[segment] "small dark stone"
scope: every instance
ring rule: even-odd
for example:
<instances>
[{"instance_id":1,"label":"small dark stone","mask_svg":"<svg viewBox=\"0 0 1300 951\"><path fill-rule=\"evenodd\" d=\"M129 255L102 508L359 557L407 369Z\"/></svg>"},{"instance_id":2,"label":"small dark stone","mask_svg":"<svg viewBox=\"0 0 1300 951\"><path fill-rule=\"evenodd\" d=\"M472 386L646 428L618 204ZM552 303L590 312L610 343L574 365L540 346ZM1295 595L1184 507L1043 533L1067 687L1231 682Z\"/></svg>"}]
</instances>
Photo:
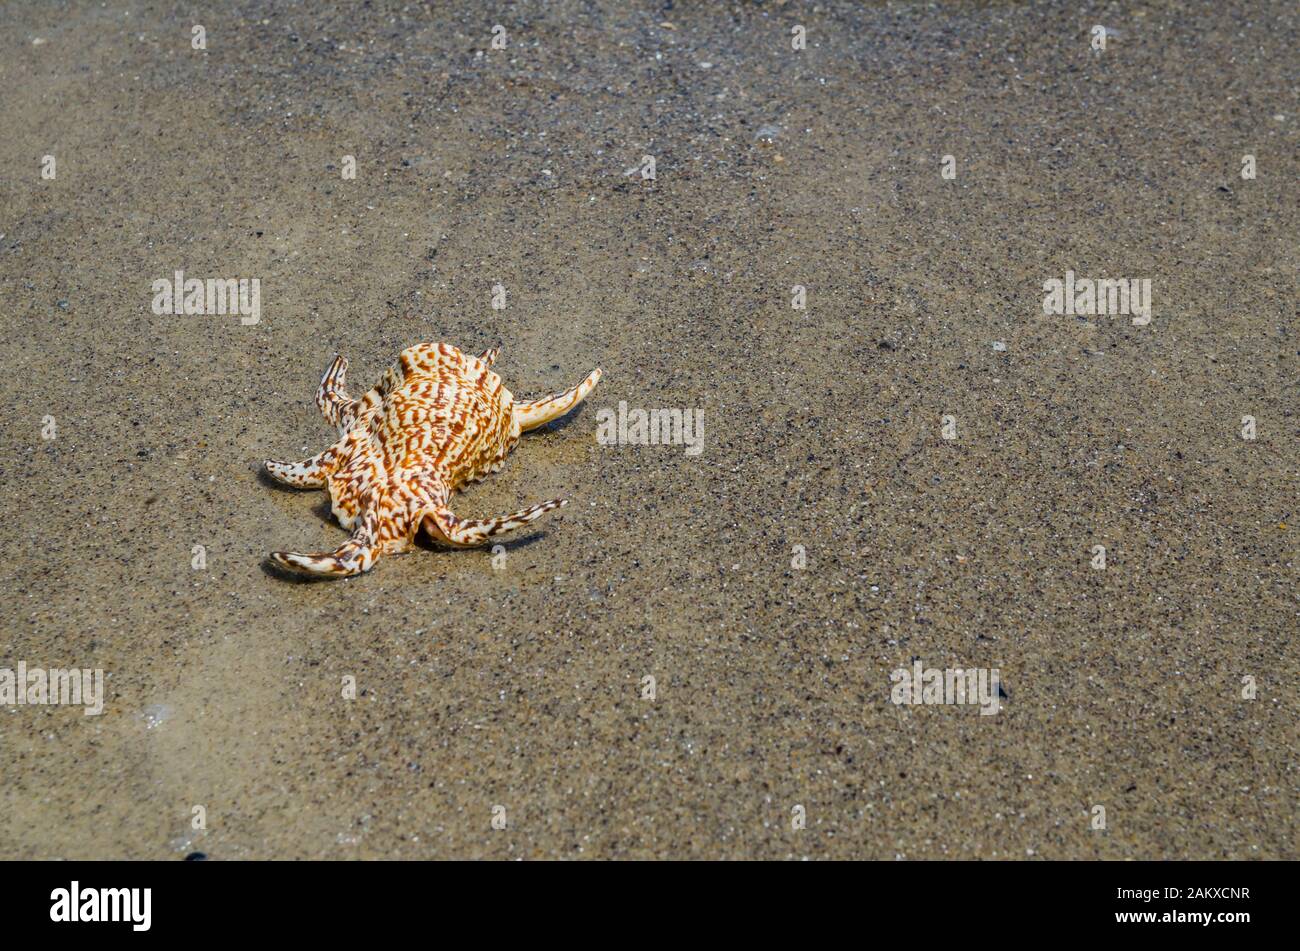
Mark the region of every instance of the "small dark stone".
<instances>
[{"instance_id":1,"label":"small dark stone","mask_svg":"<svg viewBox=\"0 0 1300 951\"><path fill-rule=\"evenodd\" d=\"M184 861L202 861L207 860L207 856L205 853L196 851L197 852L192 852L186 855Z\"/></svg>"}]
</instances>

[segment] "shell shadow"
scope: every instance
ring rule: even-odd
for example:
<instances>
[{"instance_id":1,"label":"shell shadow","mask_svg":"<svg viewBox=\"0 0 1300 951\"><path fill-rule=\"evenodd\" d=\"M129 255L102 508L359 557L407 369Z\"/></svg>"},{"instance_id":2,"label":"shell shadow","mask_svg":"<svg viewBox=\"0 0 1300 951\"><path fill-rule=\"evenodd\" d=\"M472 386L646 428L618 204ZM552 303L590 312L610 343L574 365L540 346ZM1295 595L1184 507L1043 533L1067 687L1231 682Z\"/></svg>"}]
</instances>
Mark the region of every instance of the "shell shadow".
<instances>
[{"instance_id":1,"label":"shell shadow","mask_svg":"<svg viewBox=\"0 0 1300 951\"><path fill-rule=\"evenodd\" d=\"M525 434L525 438L545 433L562 431L574 423L583 412L587 405L586 400L561 417L545 424Z\"/></svg>"},{"instance_id":2,"label":"shell shadow","mask_svg":"<svg viewBox=\"0 0 1300 951\"><path fill-rule=\"evenodd\" d=\"M290 571L281 567L271 560L268 554L262 561L260 567L264 574L279 581L294 584L315 584L325 582L340 582L355 579L364 575L342 576L304 574Z\"/></svg>"},{"instance_id":3,"label":"shell shadow","mask_svg":"<svg viewBox=\"0 0 1300 951\"><path fill-rule=\"evenodd\" d=\"M508 554L517 549L522 549L546 538L546 530L539 526L534 532L507 540L503 539L494 540L489 544L470 549L459 549L431 540L424 531L417 532L413 547L425 552L442 555L478 552L490 552L495 545L502 545Z\"/></svg>"}]
</instances>

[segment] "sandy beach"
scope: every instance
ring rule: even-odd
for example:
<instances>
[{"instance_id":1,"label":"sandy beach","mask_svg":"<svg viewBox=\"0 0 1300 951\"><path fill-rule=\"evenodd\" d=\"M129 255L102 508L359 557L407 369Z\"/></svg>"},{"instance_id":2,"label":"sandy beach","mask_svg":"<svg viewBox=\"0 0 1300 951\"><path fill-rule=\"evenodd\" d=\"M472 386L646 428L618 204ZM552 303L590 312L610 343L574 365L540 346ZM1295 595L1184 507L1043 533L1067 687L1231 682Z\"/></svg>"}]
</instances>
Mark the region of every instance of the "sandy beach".
<instances>
[{"instance_id":1,"label":"sandy beach","mask_svg":"<svg viewBox=\"0 0 1300 951\"><path fill-rule=\"evenodd\" d=\"M0 670L101 670L102 711L71 703L0 702L0 858L283 859L465 858L906 859L1298 859L1298 661L1300 113L1295 3L714 3L386 4L108 2L53 5L22 0L0 11L0 618ZM462 517L491 517L559 496L570 504L488 549L450 550L425 541L354 579L303 583L267 566L270 551L328 552L346 540L324 494L274 485L261 462L311 457L336 438L313 402L322 371L341 352L354 392L373 386L402 349L424 341L502 350L495 370L521 398L563 390L599 366L605 376L580 409L522 439L500 472L453 500ZM996 671L996 713L972 703L896 703L897 672ZM248 281L242 311L211 313L156 306L155 280ZM642 445L625 423L635 411L689 412L696 437ZM1128 309L1080 305L1080 281L1124 280ZM1048 283L1069 277L1071 306L1050 314Z\"/></svg>"}]
</instances>

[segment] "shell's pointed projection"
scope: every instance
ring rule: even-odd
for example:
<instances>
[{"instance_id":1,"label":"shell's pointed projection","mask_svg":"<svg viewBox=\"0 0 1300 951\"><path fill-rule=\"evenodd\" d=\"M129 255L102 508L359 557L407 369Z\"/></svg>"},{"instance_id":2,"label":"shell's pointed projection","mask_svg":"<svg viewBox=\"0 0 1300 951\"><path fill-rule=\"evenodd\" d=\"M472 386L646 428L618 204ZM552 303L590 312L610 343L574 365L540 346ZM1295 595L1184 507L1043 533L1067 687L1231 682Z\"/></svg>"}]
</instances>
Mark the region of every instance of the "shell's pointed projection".
<instances>
[{"instance_id":1,"label":"shell's pointed projection","mask_svg":"<svg viewBox=\"0 0 1300 951\"><path fill-rule=\"evenodd\" d=\"M347 361L339 355L323 376L315 401L327 420L338 429L340 440L319 454L302 462L265 462L266 471L280 482L302 489L328 489L334 516L353 535L334 552L314 554L275 552L269 558L282 569L303 574L340 577L365 573L380 554L408 551L420 527L435 541L454 547L476 547L566 504L566 499L550 500L504 516L479 520L460 519L447 507L451 495L466 484L497 471L522 434L565 415L590 393L602 376L599 368L569 391L530 401L517 401L491 368L500 352L495 347L474 358L447 344L424 343L404 350L377 386L355 401L343 389Z\"/></svg>"}]
</instances>

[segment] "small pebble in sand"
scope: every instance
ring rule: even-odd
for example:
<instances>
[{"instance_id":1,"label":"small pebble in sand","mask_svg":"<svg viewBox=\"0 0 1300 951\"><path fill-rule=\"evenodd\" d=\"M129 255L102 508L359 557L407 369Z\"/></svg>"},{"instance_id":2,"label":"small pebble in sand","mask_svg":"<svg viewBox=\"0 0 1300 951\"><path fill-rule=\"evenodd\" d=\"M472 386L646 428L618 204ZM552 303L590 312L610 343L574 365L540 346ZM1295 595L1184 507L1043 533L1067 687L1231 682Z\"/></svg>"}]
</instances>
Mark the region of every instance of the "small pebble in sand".
<instances>
[{"instance_id":1,"label":"small pebble in sand","mask_svg":"<svg viewBox=\"0 0 1300 951\"><path fill-rule=\"evenodd\" d=\"M1003 352L1007 350L1007 347L1005 343L1001 341L995 341L991 344L994 351Z\"/></svg>"}]
</instances>

